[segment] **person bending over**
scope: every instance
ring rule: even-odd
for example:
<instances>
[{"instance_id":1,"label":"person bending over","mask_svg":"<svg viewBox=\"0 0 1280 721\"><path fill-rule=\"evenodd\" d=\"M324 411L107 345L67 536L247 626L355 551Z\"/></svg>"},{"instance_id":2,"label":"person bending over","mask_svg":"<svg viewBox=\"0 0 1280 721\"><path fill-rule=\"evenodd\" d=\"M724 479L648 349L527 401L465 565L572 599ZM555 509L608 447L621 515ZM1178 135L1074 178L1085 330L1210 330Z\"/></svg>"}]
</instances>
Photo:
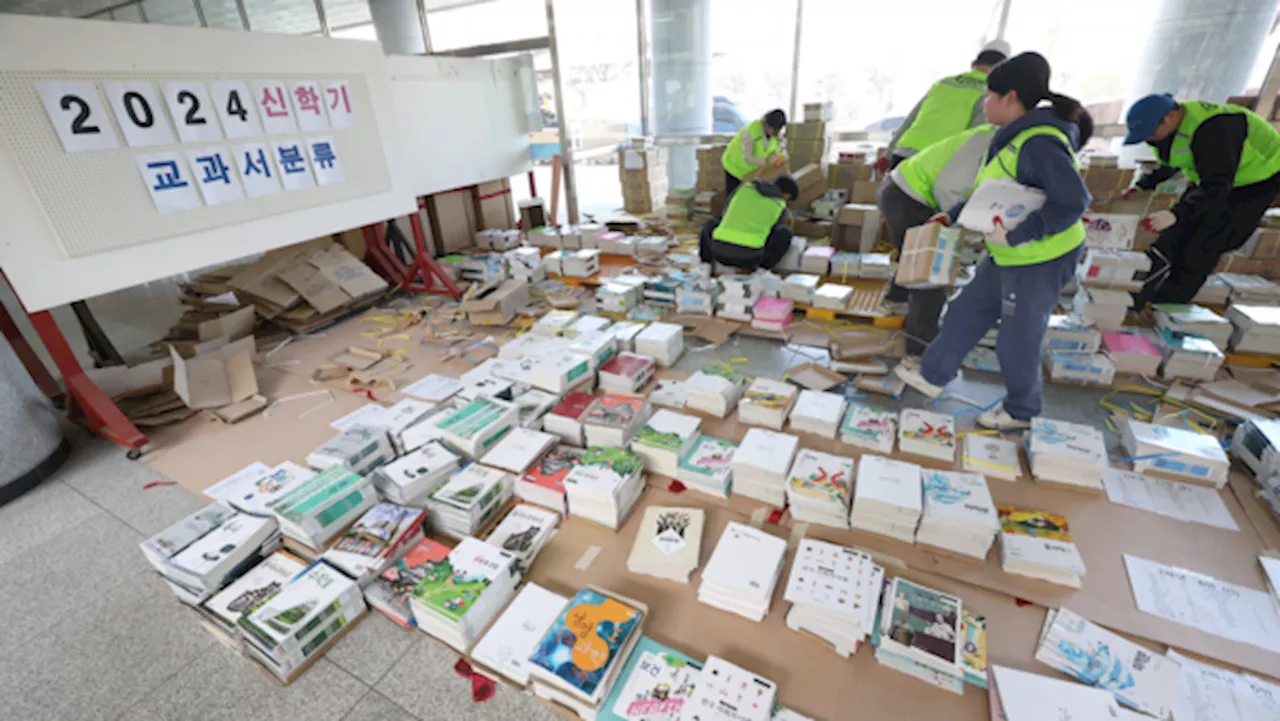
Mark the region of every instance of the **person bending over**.
<instances>
[{"instance_id":1,"label":"person bending over","mask_svg":"<svg viewBox=\"0 0 1280 721\"><path fill-rule=\"evenodd\" d=\"M796 181L791 176L783 176L773 181L757 180L741 184L728 199L722 219L709 220L702 229L700 239L700 257L703 262L720 264L742 269L766 268L771 270L780 261L790 247L793 234L789 226L791 220L785 205L799 193Z\"/></svg>"}]
</instances>

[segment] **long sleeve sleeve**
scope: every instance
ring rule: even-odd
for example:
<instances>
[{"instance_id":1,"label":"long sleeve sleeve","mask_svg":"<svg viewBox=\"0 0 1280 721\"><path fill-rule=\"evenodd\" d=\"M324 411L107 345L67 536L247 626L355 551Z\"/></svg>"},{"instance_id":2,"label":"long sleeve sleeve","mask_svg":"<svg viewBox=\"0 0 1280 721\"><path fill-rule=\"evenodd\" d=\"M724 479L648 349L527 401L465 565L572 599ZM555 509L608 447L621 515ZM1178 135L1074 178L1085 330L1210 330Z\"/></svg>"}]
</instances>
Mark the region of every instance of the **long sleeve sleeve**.
<instances>
[{"instance_id":1,"label":"long sleeve sleeve","mask_svg":"<svg viewBox=\"0 0 1280 721\"><path fill-rule=\"evenodd\" d=\"M754 148L754 143L750 132L749 127L744 127L739 133L743 157L746 162L753 166L762 166L766 162L767 158L756 156L753 154Z\"/></svg>"},{"instance_id":2,"label":"long sleeve sleeve","mask_svg":"<svg viewBox=\"0 0 1280 721\"><path fill-rule=\"evenodd\" d=\"M922 97L916 104L894 132L888 146L888 151L891 156L897 147L900 139L915 121L921 106L925 98Z\"/></svg>"},{"instance_id":3,"label":"long sleeve sleeve","mask_svg":"<svg viewBox=\"0 0 1280 721\"><path fill-rule=\"evenodd\" d=\"M1240 161L1248 131L1246 118L1242 115L1220 115L1207 120L1198 127L1191 140L1191 147L1199 183L1188 189L1171 210L1180 223L1199 217L1222 219L1229 215L1229 197Z\"/></svg>"},{"instance_id":4,"label":"long sleeve sleeve","mask_svg":"<svg viewBox=\"0 0 1280 721\"><path fill-rule=\"evenodd\" d=\"M1015 228L1009 231L1007 238L1010 245L1015 246L1064 231L1081 218L1089 206L1091 197L1074 163L1070 151L1060 140L1050 137L1033 137L1026 141L1020 151L1017 172L1017 182L1043 190L1046 196L1045 206L1030 214Z\"/></svg>"},{"instance_id":5,"label":"long sleeve sleeve","mask_svg":"<svg viewBox=\"0 0 1280 721\"><path fill-rule=\"evenodd\" d=\"M973 128L979 126L987 122L985 111L985 94L980 94L974 105L972 112L971 121L968 127Z\"/></svg>"},{"instance_id":6,"label":"long sleeve sleeve","mask_svg":"<svg viewBox=\"0 0 1280 721\"><path fill-rule=\"evenodd\" d=\"M1177 169L1170 166L1161 165L1142 176L1135 182L1135 186L1139 189L1148 191L1153 190L1159 185L1178 173Z\"/></svg>"}]
</instances>

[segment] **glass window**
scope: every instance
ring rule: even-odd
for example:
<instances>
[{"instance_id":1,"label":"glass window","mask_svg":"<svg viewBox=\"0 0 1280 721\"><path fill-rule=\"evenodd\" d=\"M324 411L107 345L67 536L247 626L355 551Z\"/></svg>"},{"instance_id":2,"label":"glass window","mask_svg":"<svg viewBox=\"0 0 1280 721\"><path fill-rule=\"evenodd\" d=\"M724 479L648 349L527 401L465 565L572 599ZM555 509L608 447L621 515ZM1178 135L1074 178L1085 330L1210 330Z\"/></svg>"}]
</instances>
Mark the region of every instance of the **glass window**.
<instances>
[{"instance_id":1,"label":"glass window","mask_svg":"<svg viewBox=\"0 0 1280 721\"><path fill-rule=\"evenodd\" d=\"M134 22L145 22L138 4L134 4L116 8L111 11L112 18L117 21Z\"/></svg>"},{"instance_id":2,"label":"glass window","mask_svg":"<svg viewBox=\"0 0 1280 721\"><path fill-rule=\"evenodd\" d=\"M757 118L775 107L789 110L795 40L796 0L711 0L711 85L714 108L723 106L722 117L735 111L749 119ZM847 29L866 24L845 25L843 41L833 51L839 54L841 62L847 62L853 40ZM826 4L835 7L854 3L849 0L830 0ZM825 3L808 0L805 5L806 16L810 15L812 6ZM811 43L807 37L802 40L807 49Z\"/></svg>"},{"instance_id":3,"label":"glass window","mask_svg":"<svg viewBox=\"0 0 1280 721\"><path fill-rule=\"evenodd\" d=\"M237 7L235 0L199 0L208 27L224 29L244 29L241 16Z\"/></svg>"},{"instance_id":4,"label":"glass window","mask_svg":"<svg viewBox=\"0 0 1280 721\"><path fill-rule=\"evenodd\" d=\"M636 14L633 0L555 0L556 28L565 110L576 149L616 144L626 138L640 133L641 119Z\"/></svg>"},{"instance_id":5,"label":"glass window","mask_svg":"<svg viewBox=\"0 0 1280 721\"><path fill-rule=\"evenodd\" d=\"M244 4L248 16L250 29L254 31L290 34L308 34L320 32L320 24L314 0L246 0Z\"/></svg>"},{"instance_id":6,"label":"glass window","mask_svg":"<svg viewBox=\"0 0 1280 721\"><path fill-rule=\"evenodd\" d=\"M378 42L378 38L375 26L371 23L344 28L340 30L335 30L330 33L331 37L345 39L352 39Z\"/></svg>"},{"instance_id":7,"label":"glass window","mask_svg":"<svg viewBox=\"0 0 1280 721\"><path fill-rule=\"evenodd\" d=\"M546 20L546 9L543 0L494 0L473 5L430 12L426 16L433 51L445 52L462 48L503 43L523 39L544 37L548 34ZM602 33L606 30L596 29Z\"/></svg>"},{"instance_id":8,"label":"glass window","mask_svg":"<svg viewBox=\"0 0 1280 721\"><path fill-rule=\"evenodd\" d=\"M331 29L338 28L344 29L372 22L368 0L323 0L327 24Z\"/></svg>"},{"instance_id":9,"label":"glass window","mask_svg":"<svg viewBox=\"0 0 1280 721\"><path fill-rule=\"evenodd\" d=\"M193 0L143 0L142 7L148 23L183 26L200 27L200 22Z\"/></svg>"}]
</instances>

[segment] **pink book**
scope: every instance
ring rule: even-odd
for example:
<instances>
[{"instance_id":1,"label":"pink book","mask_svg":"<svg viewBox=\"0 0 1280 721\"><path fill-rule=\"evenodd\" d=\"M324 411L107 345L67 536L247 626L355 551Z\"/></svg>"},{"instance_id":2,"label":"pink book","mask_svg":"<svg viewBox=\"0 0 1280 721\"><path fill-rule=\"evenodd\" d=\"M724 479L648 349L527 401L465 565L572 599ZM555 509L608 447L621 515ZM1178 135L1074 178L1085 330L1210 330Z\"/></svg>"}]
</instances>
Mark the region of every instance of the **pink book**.
<instances>
[{"instance_id":1,"label":"pink book","mask_svg":"<svg viewBox=\"0 0 1280 721\"><path fill-rule=\"evenodd\" d=\"M821 257L830 260L836 252L834 247L828 246L816 246L808 248L805 252L803 256L814 257Z\"/></svg>"},{"instance_id":2,"label":"pink book","mask_svg":"<svg viewBox=\"0 0 1280 721\"><path fill-rule=\"evenodd\" d=\"M794 307L793 300L765 296L758 299L753 307L753 316L759 320L778 322L785 322L790 320Z\"/></svg>"},{"instance_id":3,"label":"pink book","mask_svg":"<svg viewBox=\"0 0 1280 721\"><path fill-rule=\"evenodd\" d=\"M1114 354L1118 353L1142 355L1153 357L1161 357L1161 351L1147 338L1143 336L1114 332L1102 333L1103 341L1107 350Z\"/></svg>"}]
</instances>

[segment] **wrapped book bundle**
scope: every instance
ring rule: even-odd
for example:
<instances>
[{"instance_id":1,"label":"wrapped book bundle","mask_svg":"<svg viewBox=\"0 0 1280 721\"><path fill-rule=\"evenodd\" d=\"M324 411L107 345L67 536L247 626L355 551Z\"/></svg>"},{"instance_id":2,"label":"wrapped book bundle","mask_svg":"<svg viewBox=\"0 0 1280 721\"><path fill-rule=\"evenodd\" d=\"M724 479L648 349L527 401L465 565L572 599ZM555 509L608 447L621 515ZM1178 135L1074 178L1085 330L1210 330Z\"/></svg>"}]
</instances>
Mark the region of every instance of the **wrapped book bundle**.
<instances>
[{"instance_id":1,"label":"wrapped book bundle","mask_svg":"<svg viewBox=\"0 0 1280 721\"><path fill-rule=\"evenodd\" d=\"M701 435L685 456L680 461L675 477L692 489L720 498L728 498L732 487L732 460L738 448L737 444L711 436Z\"/></svg>"},{"instance_id":2,"label":"wrapped book bundle","mask_svg":"<svg viewBox=\"0 0 1280 721\"><path fill-rule=\"evenodd\" d=\"M792 464L786 489L786 495L792 516L796 521L812 523L844 529L849 527L850 502L854 475L854 463L852 459L809 449L801 449Z\"/></svg>"},{"instance_id":3,"label":"wrapped book bundle","mask_svg":"<svg viewBox=\"0 0 1280 721\"><path fill-rule=\"evenodd\" d=\"M593 446L586 450L578 464L574 466L564 480L569 515L593 521L614 530L620 527L644 489L644 461L640 456L621 448Z\"/></svg>"},{"instance_id":4,"label":"wrapped book bundle","mask_svg":"<svg viewBox=\"0 0 1280 721\"><path fill-rule=\"evenodd\" d=\"M859 463L850 520L850 527L890 537L905 543L914 543L916 530L923 508L921 468L914 464L865 453Z\"/></svg>"},{"instance_id":5,"label":"wrapped book bundle","mask_svg":"<svg viewBox=\"0 0 1280 721\"><path fill-rule=\"evenodd\" d=\"M215 502L139 544L143 554L181 601L195 607L281 546L280 532L274 519L238 513L224 504Z\"/></svg>"},{"instance_id":6,"label":"wrapped book bundle","mask_svg":"<svg viewBox=\"0 0 1280 721\"><path fill-rule=\"evenodd\" d=\"M783 598L793 604L786 618L787 625L794 630L807 631L830 643L838 654L846 658L854 654L872 632L878 617L878 606L883 587L884 569L873 562L870 556L854 549L806 537L799 544Z\"/></svg>"},{"instance_id":7,"label":"wrapped book bundle","mask_svg":"<svg viewBox=\"0 0 1280 721\"><path fill-rule=\"evenodd\" d=\"M1105 441L1100 430L1090 426L1038 417L1032 421L1028 446L1028 454L1032 475L1037 482L1050 484L1070 489L1098 493L1102 492L1102 475L1108 467Z\"/></svg>"},{"instance_id":8,"label":"wrapped book bundle","mask_svg":"<svg viewBox=\"0 0 1280 721\"><path fill-rule=\"evenodd\" d=\"M1008 506L998 506L1001 529L1000 535L1002 567L1005 571L1075 588L1081 588L1085 571L1084 563L1072 539L1067 519L1063 516L1046 512L1023 510Z\"/></svg>"},{"instance_id":9,"label":"wrapped book bundle","mask_svg":"<svg viewBox=\"0 0 1280 721\"><path fill-rule=\"evenodd\" d=\"M634 573L649 575L688 584L691 573L698 567L705 514L701 508L647 506L627 562L628 570Z\"/></svg>"},{"instance_id":10,"label":"wrapped book bundle","mask_svg":"<svg viewBox=\"0 0 1280 721\"><path fill-rule=\"evenodd\" d=\"M514 592L519 577L515 556L471 537L464 537L445 559L430 569L412 591L410 601L413 615L420 629L463 653L507 604Z\"/></svg>"},{"instance_id":11,"label":"wrapped book bundle","mask_svg":"<svg viewBox=\"0 0 1280 721\"><path fill-rule=\"evenodd\" d=\"M757 622L762 621L768 612L784 559L787 546L786 541L751 526L729 521L702 572L698 593L699 602L734 613Z\"/></svg>"},{"instance_id":12,"label":"wrapped book bundle","mask_svg":"<svg viewBox=\"0 0 1280 721\"><path fill-rule=\"evenodd\" d=\"M733 493L781 507L786 500L787 473L797 450L799 440L796 436L750 427L733 457L732 466L734 484Z\"/></svg>"},{"instance_id":13,"label":"wrapped book bundle","mask_svg":"<svg viewBox=\"0 0 1280 721\"><path fill-rule=\"evenodd\" d=\"M791 384L767 378L758 377L750 384L738 406L738 417L742 423L762 426L780 431L797 398L799 389Z\"/></svg>"},{"instance_id":14,"label":"wrapped book bundle","mask_svg":"<svg viewBox=\"0 0 1280 721\"><path fill-rule=\"evenodd\" d=\"M925 469L922 480L924 502L922 515L916 535L916 541L953 554L984 560L1000 528L998 515L985 480L981 475L961 472L951 472Z\"/></svg>"}]
</instances>

